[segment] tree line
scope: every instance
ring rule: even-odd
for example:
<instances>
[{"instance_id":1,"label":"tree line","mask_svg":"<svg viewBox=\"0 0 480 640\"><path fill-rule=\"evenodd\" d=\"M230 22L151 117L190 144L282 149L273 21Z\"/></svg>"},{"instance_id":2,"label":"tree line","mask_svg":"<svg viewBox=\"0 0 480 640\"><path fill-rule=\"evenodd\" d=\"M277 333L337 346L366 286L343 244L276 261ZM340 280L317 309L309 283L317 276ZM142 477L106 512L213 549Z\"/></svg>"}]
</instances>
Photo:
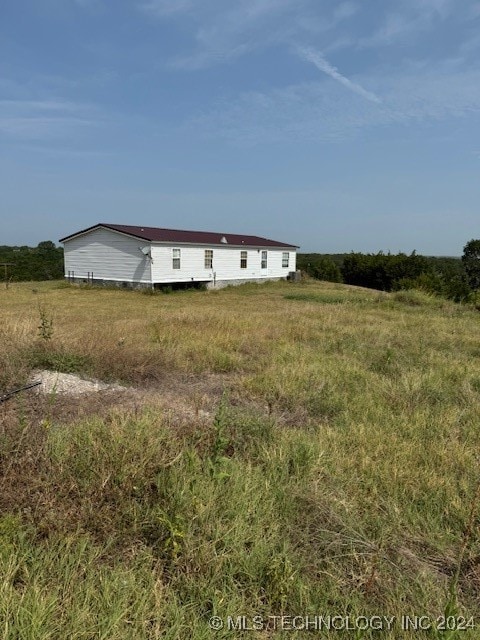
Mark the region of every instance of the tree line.
<instances>
[{"instance_id":1,"label":"tree line","mask_svg":"<svg viewBox=\"0 0 480 640\"><path fill-rule=\"evenodd\" d=\"M471 239L465 246L461 257L431 257L419 255L415 251L410 254L400 253L396 254L380 252L367 254L356 252L345 254L299 254L297 258L297 267L316 279L355 285L385 291L393 291L403 289L420 289L452 299L459 302L473 299L480 287L480 240ZM6 270L0 266L0 274L7 277L8 281L35 281L60 279L64 277L63 248L56 246L54 242L47 240L39 243L37 247L19 246L0 246L0 265L7 264Z\"/></svg>"},{"instance_id":2,"label":"tree line","mask_svg":"<svg viewBox=\"0 0 480 640\"><path fill-rule=\"evenodd\" d=\"M0 277L4 280L6 272L7 280L11 282L26 281L35 281L60 279L64 277L63 256L63 248L57 247L53 241L41 241L36 247L22 246L0 246L0 265L7 264L5 272L5 266L0 266Z\"/></svg>"},{"instance_id":3,"label":"tree line","mask_svg":"<svg viewBox=\"0 0 480 640\"><path fill-rule=\"evenodd\" d=\"M410 254L400 253L396 254L380 252L367 254L356 252L345 254L298 254L297 267L316 279L355 285L385 291L393 291L403 289L419 289L461 302L473 299L480 286L480 240L471 240L465 245L462 258L448 257L431 257L419 255L414 251Z\"/></svg>"}]
</instances>

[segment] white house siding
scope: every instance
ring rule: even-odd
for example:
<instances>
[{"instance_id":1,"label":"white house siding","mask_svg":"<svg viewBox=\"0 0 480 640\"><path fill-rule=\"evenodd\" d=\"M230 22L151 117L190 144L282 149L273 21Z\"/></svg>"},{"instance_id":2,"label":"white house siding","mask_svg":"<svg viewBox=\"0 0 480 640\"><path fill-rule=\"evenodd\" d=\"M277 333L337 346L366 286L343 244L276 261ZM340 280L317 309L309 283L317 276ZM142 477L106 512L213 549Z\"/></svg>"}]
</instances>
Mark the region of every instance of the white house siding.
<instances>
[{"instance_id":1,"label":"white house siding","mask_svg":"<svg viewBox=\"0 0 480 640\"><path fill-rule=\"evenodd\" d=\"M296 251L287 249L267 247L267 270L261 269L261 261L262 249L227 246L216 246L168 245L152 244L152 279L154 283L193 282L214 282L218 285L241 281L286 278L290 272L296 270ZM205 268L205 249L213 249L213 265L212 269ZM173 248L181 249L180 269L173 269ZM247 251L247 268L243 269L240 266L241 251ZM282 261L283 253L289 251L289 267L282 267Z\"/></svg>"},{"instance_id":2,"label":"white house siding","mask_svg":"<svg viewBox=\"0 0 480 640\"><path fill-rule=\"evenodd\" d=\"M64 243L65 276L73 277L76 281L88 278L89 274L93 274L93 280L104 280L117 282L132 282L151 283L150 258L142 253L141 248L150 246L149 242L106 229L101 228L76 236Z\"/></svg>"}]
</instances>

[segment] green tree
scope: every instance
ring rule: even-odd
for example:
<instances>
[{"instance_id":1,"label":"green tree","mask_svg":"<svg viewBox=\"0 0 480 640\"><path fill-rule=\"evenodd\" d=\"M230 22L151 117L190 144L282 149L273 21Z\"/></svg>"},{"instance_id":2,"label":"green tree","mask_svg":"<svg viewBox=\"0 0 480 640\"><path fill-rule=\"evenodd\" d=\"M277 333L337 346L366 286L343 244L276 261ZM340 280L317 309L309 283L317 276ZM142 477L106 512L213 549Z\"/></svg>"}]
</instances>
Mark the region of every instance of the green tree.
<instances>
[{"instance_id":1,"label":"green tree","mask_svg":"<svg viewBox=\"0 0 480 640\"><path fill-rule=\"evenodd\" d=\"M471 289L476 290L480 289L480 240L476 239L471 239L465 246L463 251L462 260L467 275L469 286L470 284Z\"/></svg>"},{"instance_id":2,"label":"green tree","mask_svg":"<svg viewBox=\"0 0 480 640\"><path fill-rule=\"evenodd\" d=\"M56 247L55 243L49 240L45 241L42 241L38 243L37 249L42 252L55 251Z\"/></svg>"},{"instance_id":3,"label":"green tree","mask_svg":"<svg viewBox=\"0 0 480 640\"><path fill-rule=\"evenodd\" d=\"M308 274L315 278L321 280L333 282L342 282L342 276L339 267L328 257L320 257L313 265L309 266Z\"/></svg>"},{"instance_id":4,"label":"green tree","mask_svg":"<svg viewBox=\"0 0 480 640\"><path fill-rule=\"evenodd\" d=\"M425 273L429 273L433 270L427 258L423 256L417 255L415 251L408 255L403 253L395 254L386 254L381 251L376 254L351 253L345 256L341 271L345 283L360 286L389 291L402 288L406 280L410 281Z\"/></svg>"},{"instance_id":5,"label":"green tree","mask_svg":"<svg viewBox=\"0 0 480 640\"><path fill-rule=\"evenodd\" d=\"M37 247L19 246L10 247L8 246L0 246L0 262L7 262L13 264L9 269L9 277L12 281L43 280L59 279L63 277L63 248L55 246L54 242L50 241L44 241L39 243Z\"/></svg>"}]
</instances>

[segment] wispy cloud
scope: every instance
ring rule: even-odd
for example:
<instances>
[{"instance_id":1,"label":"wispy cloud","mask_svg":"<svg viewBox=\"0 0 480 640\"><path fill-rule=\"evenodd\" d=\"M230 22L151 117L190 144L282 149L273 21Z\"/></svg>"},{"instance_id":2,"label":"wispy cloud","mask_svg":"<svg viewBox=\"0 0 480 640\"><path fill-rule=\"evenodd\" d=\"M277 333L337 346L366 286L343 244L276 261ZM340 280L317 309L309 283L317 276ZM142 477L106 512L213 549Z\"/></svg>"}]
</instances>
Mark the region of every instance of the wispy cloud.
<instances>
[{"instance_id":1,"label":"wispy cloud","mask_svg":"<svg viewBox=\"0 0 480 640\"><path fill-rule=\"evenodd\" d=\"M26 100L0 99L0 109L14 109L29 112L33 111L54 112L75 112L84 111L91 108L84 105L80 105L72 102L61 100Z\"/></svg>"},{"instance_id":2,"label":"wispy cloud","mask_svg":"<svg viewBox=\"0 0 480 640\"><path fill-rule=\"evenodd\" d=\"M185 29L192 35L192 46L190 51L184 51L173 56L172 66L177 68L198 69L235 59L252 51L280 45L290 48L294 45L324 51L376 48L407 43L411 46L428 32L434 32L436 26L449 19L468 20L478 13L479 0L464 0L461 5L453 0L385 0L376 11L367 10L363 4L357 1L313 0L244 0L240 3L229 3L222 0L206 0L202 3L191 0L143 0L138 6L146 13L160 20L183 20Z\"/></svg>"},{"instance_id":3,"label":"wispy cloud","mask_svg":"<svg viewBox=\"0 0 480 640\"><path fill-rule=\"evenodd\" d=\"M221 137L235 145L246 146L297 141L343 142L382 127L393 125L408 126L465 117L473 113L480 113L480 71L459 73L442 67L436 70L427 68L420 72L400 71L387 79L371 76L362 80L373 86L381 87L382 102L366 100L361 93L354 92L349 100L345 99L340 83L331 84L327 90L324 83L305 83L265 92L246 92L240 95L237 101L219 101L211 111L192 120L189 124L191 131L201 132L208 137Z\"/></svg>"},{"instance_id":4,"label":"wispy cloud","mask_svg":"<svg viewBox=\"0 0 480 640\"><path fill-rule=\"evenodd\" d=\"M35 140L58 137L62 137L71 133L73 128L77 128L80 126L93 125L91 121L77 118L55 117L46 118L36 117L20 118L0 116L0 133L4 134L10 137L25 139Z\"/></svg>"},{"instance_id":5,"label":"wispy cloud","mask_svg":"<svg viewBox=\"0 0 480 640\"><path fill-rule=\"evenodd\" d=\"M375 48L390 45L409 38L417 32L427 28L429 22L424 14L417 14L414 16L407 14L395 13L391 13L386 15L381 26L369 35L360 37L357 44L361 48Z\"/></svg>"},{"instance_id":6,"label":"wispy cloud","mask_svg":"<svg viewBox=\"0 0 480 640\"><path fill-rule=\"evenodd\" d=\"M344 86L351 91L360 95L371 102L380 103L381 99L376 95L348 78L340 73L337 68L333 66L325 59L321 53L310 48L298 48L298 53L301 57L315 65L320 70Z\"/></svg>"},{"instance_id":7,"label":"wispy cloud","mask_svg":"<svg viewBox=\"0 0 480 640\"><path fill-rule=\"evenodd\" d=\"M175 69L194 70L231 62L251 53L282 48L303 61L313 65L334 82L309 83L305 80L294 85L266 88L262 91L243 91L236 99L216 100L214 105L188 124L210 136L221 136L236 143L250 143L290 139L343 140L371 128L461 117L480 108L479 73L472 54L478 46L478 36L470 27L480 0L465 0L460 4L454 0L384 0L374 12L356 0L246 0L232 5L221 0L177 0L144 0L143 9L160 20L182 20L182 29L191 35L191 45L183 51L172 54L167 64ZM331 61L340 50L344 61L349 54L355 56L355 74L347 72L345 61L338 67ZM449 24L456 27L455 36L448 39L448 51L442 40ZM382 56L372 57L370 50L382 50ZM410 62L405 59L406 43ZM345 100L345 90L349 91L349 99ZM471 67L464 64L468 57Z\"/></svg>"},{"instance_id":8,"label":"wispy cloud","mask_svg":"<svg viewBox=\"0 0 480 640\"><path fill-rule=\"evenodd\" d=\"M251 43L246 42L231 48L225 48L221 47L215 48L208 48L190 55L177 56L170 60L168 64L169 68L195 71L219 64L224 64L242 56L255 48Z\"/></svg>"},{"instance_id":9,"label":"wispy cloud","mask_svg":"<svg viewBox=\"0 0 480 640\"><path fill-rule=\"evenodd\" d=\"M327 91L323 82L300 84L264 92L243 92L236 101L227 100L219 101L212 110L190 121L189 126L190 130L206 137L220 137L237 146L252 146L275 143L306 141L339 142L350 138L367 125L379 119L379 106L353 94L351 99L345 100L343 89L336 83Z\"/></svg>"},{"instance_id":10,"label":"wispy cloud","mask_svg":"<svg viewBox=\"0 0 480 640\"><path fill-rule=\"evenodd\" d=\"M425 12L438 15L444 20L452 11L457 10L458 4L455 0L408 0L413 7ZM468 0L466 0L465 5L468 5Z\"/></svg>"},{"instance_id":11,"label":"wispy cloud","mask_svg":"<svg viewBox=\"0 0 480 640\"><path fill-rule=\"evenodd\" d=\"M45 144L38 144L34 141L29 141L25 142L18 142L15 148L29 154L33 154L41 156L59 159L72 159L103 160L118 156L118 153L110 151L94 149L88 149L64 147Z\"/></svg>"},{"instance_id":12,"label":"wispy cloud","mask_svg":"<svg viewBox=\"0 0 480 640\"><path fill-rule=\"evenodd\" d=\"M396 3L391 7L386 2L384 12L380 14L381 19L380 25L371 32L358 37L357 45L361 48L374 48L394 45L398 43L406 42L413 44L417 38L429 31L434 30L437 25L451 17L454 11L457 18L461 16L468 17L472 0L465 0L460 6L452 0L403 0L402 2Z\"/></svg>"},{"instance_id":13,"label":"wispy cloud","mask_svg":"<svg viewBox=\"0 0 480 640\"><path fill-rule=\"evenodd\" d=\"M55 99L43 100L6 100L0 100L0 133L9 137L25 140L37 140L69 136L81 129L99 124L99 113L93 106Z\"/></svg>"},{"instance_id":14,"label":"wispy cloud","mask_svg":"<svg viewBox=\"0 0 480 640\"><path fill-rule=\"evenodd\" d=\"M279 45L290 46L328 32L344 21L348 20L358 12L358 4L349 0L339 3L332 0L323 0L320 6L315 0L245 0L240 3L229 3L218 0L211 0L201 3L190 0L151 0L140 5L142 10L160 20L182 19L190 26L192 38L192 50L173 56L169 63L171 67L192 70L227 62L252 52Z\"/></svg>"}]
</instances>

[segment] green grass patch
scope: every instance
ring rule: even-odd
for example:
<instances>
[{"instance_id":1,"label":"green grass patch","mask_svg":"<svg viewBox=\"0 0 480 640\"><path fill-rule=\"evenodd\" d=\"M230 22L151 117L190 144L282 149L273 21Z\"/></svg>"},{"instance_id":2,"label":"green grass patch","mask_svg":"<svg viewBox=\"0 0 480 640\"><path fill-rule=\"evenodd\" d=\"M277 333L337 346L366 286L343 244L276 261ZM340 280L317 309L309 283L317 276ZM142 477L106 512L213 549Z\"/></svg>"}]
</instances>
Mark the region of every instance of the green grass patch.
<instances>
[{"instance_id":1,"label":"green grass patch","mask_svg":"<svg viewBox=\"0 0 480 640\"><path fill-rule=\"evenodd\" d=\"M31 349L27 355L31 367L35 369L44 369L66 373L88 373L92 363L90 358L86 355L82 354L69 352L68 350L48 344L39 343Z\"/></svg>"},{"instance_id":2,"label":"green grass patch","mask_svg":"<svg viewBox=\"0 0 480 640\"><path fill-rule=\"evenodd\" d=\"M312 302L322 304L342 304L346 302L362 302L364 299L340 295L326 293L322 294L314 293L294 293L282 296L287 300L307 302Z\"/></svg>"}]
</instances>

